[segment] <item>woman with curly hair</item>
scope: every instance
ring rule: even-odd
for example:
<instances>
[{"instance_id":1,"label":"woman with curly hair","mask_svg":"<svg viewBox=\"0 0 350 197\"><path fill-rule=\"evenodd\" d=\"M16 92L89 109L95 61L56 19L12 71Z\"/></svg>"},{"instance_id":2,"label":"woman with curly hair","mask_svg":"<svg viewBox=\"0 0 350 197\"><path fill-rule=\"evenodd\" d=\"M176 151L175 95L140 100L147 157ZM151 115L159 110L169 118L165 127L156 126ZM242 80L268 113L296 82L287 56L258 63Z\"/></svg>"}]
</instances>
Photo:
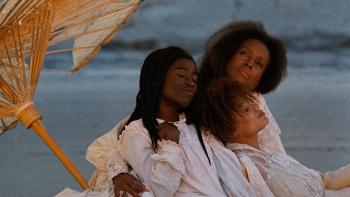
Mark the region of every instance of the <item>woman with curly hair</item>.
<instances>
[{"instance_id":1,"label":"woman with curly hair","mask_svg":"<svg viewBox=\"0 0 350 197\"><path fill-rule=\"evenodd\" d=\"M205 129L210 131L222 141L228 149L232 150L240 159L244 173L254 190L257 196L303 196L307 197L340 196L350 196L350 179L349 166L338 169L332 176L324 175L301 164L298 161L284 153L273 153L265 151L260 147L258 135L269 124L269 120L264 112L260 109L254 94L248 88L243 85L233 81L228 78L219 78L210 82L206 90L199 95L198 104L198 121Z\"/></svg>"}]
</instances>

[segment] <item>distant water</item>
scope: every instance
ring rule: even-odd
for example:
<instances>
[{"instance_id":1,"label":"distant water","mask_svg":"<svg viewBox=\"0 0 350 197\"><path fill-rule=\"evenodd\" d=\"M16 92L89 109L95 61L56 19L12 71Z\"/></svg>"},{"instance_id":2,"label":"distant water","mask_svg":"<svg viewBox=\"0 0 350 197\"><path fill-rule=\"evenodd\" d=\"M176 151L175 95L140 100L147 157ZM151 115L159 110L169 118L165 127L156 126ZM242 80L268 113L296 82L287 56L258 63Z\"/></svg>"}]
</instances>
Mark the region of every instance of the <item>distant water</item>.
<instances>
[{"instance_id":1,"label":"distant water","mask_svg":"<svg viewBox=\"0 0 350 197\"><path fill-rule=\"evenodd\" d=\"M201 53L206 40L217 29L231 21L246 20L255 20L263 22L268 31L282 39L288 47L289 66L299 68L308 67L312 68L323 67L340 70L350 68L350 15L350 1L346 0L296 0L292 1L278 0L250 0L246 1L240 0L211 0L207 1L199 0L154 0L145 1L130 21L125 25L112 42L108 44L88 66L93 69L107 69L114 66L121 67L138 68L147 54L155 48L170 45L178 45L188 49L197 59ZM68 55L62 54L58 56L47 56L46 68L68 68L71 64L71 60Z\"/></svg>"}]
</instances>

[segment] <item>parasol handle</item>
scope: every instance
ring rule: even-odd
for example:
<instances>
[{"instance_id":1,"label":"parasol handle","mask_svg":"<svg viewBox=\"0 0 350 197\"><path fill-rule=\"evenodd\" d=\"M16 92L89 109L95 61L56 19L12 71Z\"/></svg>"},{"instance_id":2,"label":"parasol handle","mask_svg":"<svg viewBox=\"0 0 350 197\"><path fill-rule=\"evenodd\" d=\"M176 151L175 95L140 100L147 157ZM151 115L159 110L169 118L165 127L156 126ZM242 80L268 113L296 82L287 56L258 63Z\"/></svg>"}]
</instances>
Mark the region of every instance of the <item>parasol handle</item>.
<instances>
[{"instance_id":1,"label":"parasol handle","mask_svg":"<svg viewBox=\"0 0 350 197\"><path fill-rule=\"evenodd\" d=\"M75 179L84 190L88 188L88 184L85 178L84 177L73 163L60 147L58 145L55 141L49 134L40 119L40 116L36 109L34 105L29 105L20 113L18 117L28 129L30 126L34 131L44 142L51 150L54 154L59 160L62 164L69 172Z\"/></svg>"}]
</instances>

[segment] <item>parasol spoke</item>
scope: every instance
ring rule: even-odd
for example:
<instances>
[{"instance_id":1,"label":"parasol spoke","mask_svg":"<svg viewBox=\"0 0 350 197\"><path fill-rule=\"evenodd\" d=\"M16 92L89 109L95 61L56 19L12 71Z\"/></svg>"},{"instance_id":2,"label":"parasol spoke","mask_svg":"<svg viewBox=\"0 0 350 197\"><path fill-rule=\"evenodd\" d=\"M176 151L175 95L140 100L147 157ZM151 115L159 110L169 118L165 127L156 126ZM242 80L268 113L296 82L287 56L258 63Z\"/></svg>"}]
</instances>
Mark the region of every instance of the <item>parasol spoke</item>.
<instances>
[{"instance_id":1,"label":"parasol spoke","mask_svg":"<svg viewBox=\"0 0 350 197\"><path fill-rule=\"evenodd\" d=\"M12 76L16 78L16 76L14 70L12 69L11 68L13 65L11 58L13 58L14 57L10 55L8 48L3 38L2 41L2 42L6 52L8 54L7 57L8 64L11 66L9 69L9 67L2 67L4 75L5 75L6 79L5 80L2 76L1 79L2 79L1 83L1 87L2 87L4 86L5 88L10 87L12 88L9 88L14 90L12 91L11 92L11 97L9 98L15 98L15 97L17 94L17 90L18 90L14 84L13 80L11 80L12 78ZM4 61L0 59L0 62L2 62ZM8 93L10 93L9 90Z\"/></svg>"},{"instance_id":2,"label":"parasol spoke","mask_svg":"<svg viewBox=\"0 0 350 197\"><path fill-rule=\"evenodd\" d=\"M15 55L18 66L19 65L21 64L21 60L22 58L19 53L18 49L18 45L20 45L18 41L17 43L16 37L14 32L14 28L12 27L12 23L11 25L11 33L14 45L15 53L17 55ZM22 77L21 76L22 72L15 72L13 68L16 66L13 65L13 67L11 70L13 70L15 78L15 80L17 87L18 90L22 89L21 86L20 81L24 78ZM20 75L19 77L17 76Z\"/></svg>"},{"instance_id":3,"label":"parasol spoke","mask_svg":"<svg viewBox=\"0 0 350 197\"><path fill-rule=\"evenodd\" d=\"M21 43L21 35L19 29L19 20L17 20L15 24L17 35L17 36L19 43L19 51L20 61L19 66L20 64L20 68L19 72L22 74L20 74L22 83L22 87L26 92L26 80L27 82L26 76L25 61L23 53L23 49Z\"/></svg>"},{"instance_id":4,"label":"parasol spoke","mask_svg":"<svg viewBox=\"0 0 350 197\"><path fill-rule=\"evenodd\" d=\"M13 88L11 88L11 87L1 75L0 78L0 87L3 92L4 93L5 93L7 99L14 102L17 95L13 90Z\"/></svg>"}]
</instances>

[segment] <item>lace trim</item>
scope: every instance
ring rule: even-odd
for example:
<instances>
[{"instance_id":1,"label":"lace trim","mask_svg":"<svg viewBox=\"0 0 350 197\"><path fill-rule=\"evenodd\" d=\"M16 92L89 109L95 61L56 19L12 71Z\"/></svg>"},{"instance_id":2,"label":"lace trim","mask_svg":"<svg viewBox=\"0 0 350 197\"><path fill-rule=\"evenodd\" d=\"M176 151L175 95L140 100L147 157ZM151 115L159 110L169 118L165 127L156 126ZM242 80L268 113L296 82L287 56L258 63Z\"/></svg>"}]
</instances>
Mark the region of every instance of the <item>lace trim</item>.
<instances>
[{"instance_id":1,"label":"lace trim","mask_svg":"<svg viewBox=\"0 0 350 197\"><path fill-rule=\"evenodd\" d=\"M179 153L180 153L181 149L179 144L173 141L167 140L158 140L158 146L159 146L158 150L162 152Z\"/></svg>"},{"instance_id":2,"label":"lace trim","mask_svg":"<svg viewBox=\"0 0 350 197\"><path fill-rule=\"evenodd\" d=\"M109 180L111 180L116 176L122 173L129 173L129 167L128 167L126 162L125 161L125 157L123 157L121 149L121 143L122 137L118 140L117 141L117 150L116 150L111 153L110 154L106 163L107 175L108 173Z\"/></svg>"},{"instance_id":3,"label":"lace trim","mask_svg":"<svg viewBox=\"0 0 350 197\"><path fill-rule=\"evenodd\" d=\"M118 175L122 173L129 173L129 171L128 167L123 164L122 164L119 162L114 160L112 161L108 161L107 164L107 172L109 179L110 180L111 180Z\"/></svg>"}]
</instances>

